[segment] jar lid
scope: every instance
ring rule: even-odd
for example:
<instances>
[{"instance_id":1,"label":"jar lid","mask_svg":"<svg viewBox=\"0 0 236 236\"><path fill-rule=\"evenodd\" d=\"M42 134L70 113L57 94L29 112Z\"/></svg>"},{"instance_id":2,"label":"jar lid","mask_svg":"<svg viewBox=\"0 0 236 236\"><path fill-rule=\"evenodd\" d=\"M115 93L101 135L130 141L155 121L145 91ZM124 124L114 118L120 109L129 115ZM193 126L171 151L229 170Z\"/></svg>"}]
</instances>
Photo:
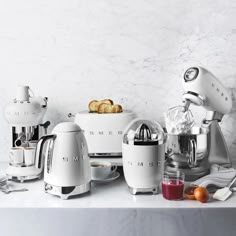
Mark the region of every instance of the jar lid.
<instances>
[{"instance_id":1,"label":"jar lid","mask_svg":"<svg viewBox=\"0 0 236 236\"><path fill-rule=\"evenodd\" d=\"M123 143L131 145L160 145L165 143L166 141L166 136L164 131L160 124L157 122L139 118L130 122L126 128L124 132L123 139Z\"/></svg>"}]
</instances>

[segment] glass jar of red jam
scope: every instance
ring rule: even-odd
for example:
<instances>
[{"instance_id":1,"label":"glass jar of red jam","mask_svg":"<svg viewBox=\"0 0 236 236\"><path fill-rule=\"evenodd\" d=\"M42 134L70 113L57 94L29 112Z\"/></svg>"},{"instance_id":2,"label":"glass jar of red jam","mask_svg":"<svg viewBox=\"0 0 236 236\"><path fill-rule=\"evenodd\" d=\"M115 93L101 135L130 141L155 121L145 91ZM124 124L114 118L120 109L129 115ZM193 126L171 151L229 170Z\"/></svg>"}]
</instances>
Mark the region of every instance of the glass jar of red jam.
<instances>
[{"instance_id":1,"label":"glass jar of red jam","mask_svg":"<svg viewBox=\"0 0 236 236\"><path fill-rule=\"evenodd\" d=\"M170 200L179 200L183 199L184 183L184 173L183 173L179 171L175 171L177 172L169 173L164 173L162 183L162 194L165 199Z\"/></svg>"}]
</instances>

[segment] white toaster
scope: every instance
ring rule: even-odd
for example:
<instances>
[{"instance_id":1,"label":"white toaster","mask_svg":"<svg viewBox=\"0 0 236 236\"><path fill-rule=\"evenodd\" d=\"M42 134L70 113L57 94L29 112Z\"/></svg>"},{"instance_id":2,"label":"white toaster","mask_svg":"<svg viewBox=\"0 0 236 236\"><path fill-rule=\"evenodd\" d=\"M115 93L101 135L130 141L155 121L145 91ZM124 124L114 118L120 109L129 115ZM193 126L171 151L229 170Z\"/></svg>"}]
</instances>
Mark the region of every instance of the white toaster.
<instances>
[{"instance_id":1,"label":"white toaster","mask_svg":"<svg viewBox=\"0 0 236 236\"><path fill-rule=\"evenodd\" d=\"M88 147L89 156L112 156L117 157L122 155L122 144L123 132L126 127L129 123L131 121L135 118L135 113L126 110L121 113L105 113L107 114L90 113L87 111L83 111L76 114L74 122L79 125L84 132Z\"/></svg>"}]
</instances>

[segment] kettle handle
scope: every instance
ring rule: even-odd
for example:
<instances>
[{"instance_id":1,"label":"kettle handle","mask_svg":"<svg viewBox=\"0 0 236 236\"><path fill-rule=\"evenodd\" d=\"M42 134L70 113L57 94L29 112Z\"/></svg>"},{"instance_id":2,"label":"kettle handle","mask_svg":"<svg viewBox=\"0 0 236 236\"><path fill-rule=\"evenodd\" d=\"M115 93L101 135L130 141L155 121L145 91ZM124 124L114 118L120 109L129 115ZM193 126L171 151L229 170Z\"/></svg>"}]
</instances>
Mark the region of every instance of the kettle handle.
<instances>
[{"instance_id":1,"label":"kettle handle","mask_svg":"<svg viewBox=\"0 0 236 236\"><path fill-rule=\"evenodd\" d=\"M37 144L36 153L35 167L39 169L43 166L42 162L43 164L42 155L43 147L46 141L50 140L48 139L54 139L52 140L56 139L56 135L44 135L46 136L42 136L39 140Z\"/></svg>"}]
</instances>

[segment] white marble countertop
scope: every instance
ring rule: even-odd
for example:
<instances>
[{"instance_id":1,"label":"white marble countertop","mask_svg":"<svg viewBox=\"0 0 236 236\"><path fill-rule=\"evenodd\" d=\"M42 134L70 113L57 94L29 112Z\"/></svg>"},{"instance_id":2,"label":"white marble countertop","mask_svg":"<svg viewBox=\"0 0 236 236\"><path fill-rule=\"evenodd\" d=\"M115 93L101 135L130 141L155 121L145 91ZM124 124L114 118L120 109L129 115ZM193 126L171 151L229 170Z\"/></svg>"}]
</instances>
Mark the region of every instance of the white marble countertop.
<instances>
[{"instance_id":1,"label":"white marble countertop","mask_svg":"<svg viewBox=\"0 0 236 236\"><path fill-rule=\"evenodd\" d=\"M9 236L30 235L38 236L53 235L62 236L66 235L117 236L125 235L134 236L141 236L146 235L150 236L163 235L167 236L180 235L185 236L212 235L217 236L225 235L234 236L236 229L235 219L236 209L236 192L231 198L224 202L210 200L209 202L203 204L199 202L190 200L172 201L165 200L161 194L155 195L132 195L129 191L123 176L119 177L121 178L107 184L99 184L92 183L91 192L68 200L63 200L56 196L49 195L44 192L44 185L43 180L21 183L7 181L11 188L17 188L26 187L30 191L24 192L5 194L0 191L0 210L1 234ZM0 172L2 175L7 166L7 163L0 163ZM17 222L17 227L14 226L13 222Z\"/></svg>"},{"instance_id":2,"label":"white marble countertop","mask_svg":"<svg viewBox=\"0 0 236 236\"><path fill-rule=\"evenodd\" d=\"M162 194L155 195L147 194L132 195L129 191L123 176L120 177L120 178L112 182L105 184L92 183L91 192L67 200L63 200L56 196L44 193L44 187L43 180L35 181L31 182L19 183L8 181L11 188L19 188L23 187L29 189L29 191L16 193L5 194L0 192L0 208L109 208L143 208L153 209L160 208L236 208L236 194L235 192L231 198L224 202L213 200L213 199L204 204L199 202L190 200L172 201L165 200L162 196ZM2 172L6 167L8 163L0 163L0 168Z\"/></svg>"}]
</instances>

